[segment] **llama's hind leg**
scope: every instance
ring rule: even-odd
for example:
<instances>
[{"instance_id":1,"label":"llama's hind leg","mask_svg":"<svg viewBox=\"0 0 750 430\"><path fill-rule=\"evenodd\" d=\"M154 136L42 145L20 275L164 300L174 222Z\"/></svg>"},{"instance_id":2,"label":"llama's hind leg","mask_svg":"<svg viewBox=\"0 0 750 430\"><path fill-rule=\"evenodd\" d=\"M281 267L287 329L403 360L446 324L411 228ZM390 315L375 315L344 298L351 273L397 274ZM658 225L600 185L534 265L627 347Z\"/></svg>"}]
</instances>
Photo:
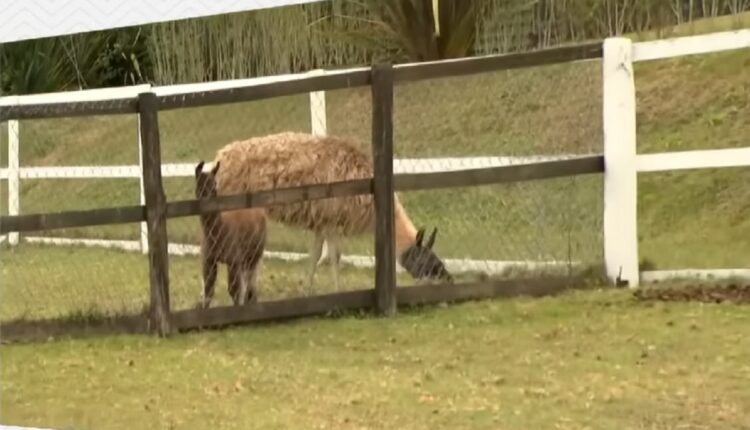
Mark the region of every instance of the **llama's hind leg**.
<instances>
[{"instance_id":1,"label":"llama's hind leg","mask_svg":"<svg viewBox=\"0 0 750 430\"><path fill-rule=\"evenodd\" d=\"M242 271L240 266L236 264L228 264L227 271L227 280L228 292L234 304L235 305L242 304L244 298L245 288L243 288L244 281Z\"/></svg>"},{"instance_id":2,"label":"llama's hind leg","mask_svg":"<svg viewBox=\"0 0 750 430\"><path fill-rule=\"evenodd\" d=\"M214 295L215 289L215 284L217 276L217 262L212 258L204 258L202 265L203 289L203 294L200 306L204 309L209 307Z\"/></svg>"},{"instance_id":3,"label":"llama's hind leg","mask_svg":"<svg viewBox=\"0 0 750 430\"><path fill-rule=\"evenodd\" d=\"M325 237L321 233L316 233L314 241L311 244L309 254L309 269L308 274L307 285L308 293L312 294L313 290L314 280L316 270L322 251L323 242L325 241Z\"/></svg>"},{"instance_id":4,"label":"llama's hind leg","mask_svg":"<svg viewBox=\"0 0 750 430\"><path fill-rule=\"evenodd\" d=\"M333 281L335 291L339 291L339 279L340 257L340 243L337 237L328 237L328 249L331 260L330 259Z\"/></svg>"}]
</instances>

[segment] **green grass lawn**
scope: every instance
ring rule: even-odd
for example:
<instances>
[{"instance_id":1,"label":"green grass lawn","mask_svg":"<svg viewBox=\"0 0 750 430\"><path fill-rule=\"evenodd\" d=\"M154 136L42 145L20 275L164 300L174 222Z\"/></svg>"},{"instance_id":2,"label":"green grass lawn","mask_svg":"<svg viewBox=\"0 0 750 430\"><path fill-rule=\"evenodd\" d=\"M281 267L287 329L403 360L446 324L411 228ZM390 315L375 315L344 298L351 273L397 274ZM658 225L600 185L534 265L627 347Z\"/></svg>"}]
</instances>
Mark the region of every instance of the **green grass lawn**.
<instances>
[{"instance_id":1,"label":"green grass lawn","mask_svg":"<svg viewBox=\"0 0 750 430\"><path fill-rule=\"evenodd\" d=\"M3 394L0 400L4 424L107 430L139 428L212 429L366 428L435 429L608 429L750 429L750 387L750 345L745 341L750 315L744 307L733 305L674 304L633 302L627 291L573 292L556 298L496 300L403 312L391 319L351 316L334 319L316 318L287 323L183 334L166 340L134 335L56 341L40 344L3 346L2 372Z\"/></svg>"}]
</instances>

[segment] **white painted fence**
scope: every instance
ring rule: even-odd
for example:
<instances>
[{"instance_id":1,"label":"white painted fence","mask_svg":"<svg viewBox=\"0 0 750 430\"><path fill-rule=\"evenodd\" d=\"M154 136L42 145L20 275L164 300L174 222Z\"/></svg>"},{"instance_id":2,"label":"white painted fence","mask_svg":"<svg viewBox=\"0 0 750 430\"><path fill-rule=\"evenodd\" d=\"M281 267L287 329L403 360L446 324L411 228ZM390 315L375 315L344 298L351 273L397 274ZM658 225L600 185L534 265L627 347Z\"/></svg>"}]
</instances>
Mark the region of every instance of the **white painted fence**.
<instances>
[{"instance_id":1,"label":"white painted fence","mask_svg":"<svg viewBox=\"0 0 750 430\"><path fill-rule=\"evenodd\" d=\"M610 278L626 280L632 288L638 286L640 281L659 280L675 276L750 277L750 269L659 271L639 273L637 231L637 173L672 170L750 166L750 146L745 148L662 153L638 155L636 150L635 91L633 63L637 62L745 48L750 48L750 29L648 42L633 43L627 38L610 38L605 41L602 65L603 81L603 115L605 170L604 250L607 273ZM216 89L255 85L271 82L298 79L312 75L342 73L346 70L330 71L317 70L306 73L247 79L158 87L146 85L74 92L0 98L0 105L10 105L72 101L89 101L130 97L149 90L159 95L169 95ZM7 169L0 169L0 177L8 179L8 206L10 216L20 213L19 181L28 178L142 178L140 165L110 166L20 167L19 160L18 121L9 121L9 164ZM565 158L569 156L497 157L434 158L426 159L398 159L394 161L394 173L455 170L526 163ZM141 242L74 239L26 238L31 241L54 243L62 245L77 243L89 246L112 246L123 249L147 251L146 226L142 223ZM323 136L327 131L325 92L312 92L310 96L311 132ZM496 262L458 260L447 263L454 270L476 270L480 266L491 271L504 269L511 265L549 264L554 262ZM192 177L194 164L166 164L162 168L163 176ZM353 264L368 266L372 264L372 257L348 256L343 259ZM170 244L170 252L178 254L193 253L197 250L187 245ZM297 260L305 255L269 251L269 257ZM18 233L11 233L0 240L8 240L10 244L18 244ZM407 68L415 66L407 63L396 68ZM143 186L139 200L144 203Z\"/></svg>"},{"instance_id":2,"label":"white painted fence","mask_svg":"<svg viewBox=\"0 0 750 430\"><path fill-rule=\"evenodd\" d=\"M628 281L631 287L636 287L642 279L646 282L662 280L674 277L750 277L750 269L699 270L695 269L639 272L637 234L637 173L676 170L750 166L750 140L745 148L672 152L653 154L637 154L636 139L636 99L633 63L638 62L750 48L750 29L743 30L636 43L632 43L628 38L611 38L604 42L603 75L603 113L605 169L605 192L604 233L606 267L608 276L612 279L619 277Z\"/></svg>"}]
</instances>

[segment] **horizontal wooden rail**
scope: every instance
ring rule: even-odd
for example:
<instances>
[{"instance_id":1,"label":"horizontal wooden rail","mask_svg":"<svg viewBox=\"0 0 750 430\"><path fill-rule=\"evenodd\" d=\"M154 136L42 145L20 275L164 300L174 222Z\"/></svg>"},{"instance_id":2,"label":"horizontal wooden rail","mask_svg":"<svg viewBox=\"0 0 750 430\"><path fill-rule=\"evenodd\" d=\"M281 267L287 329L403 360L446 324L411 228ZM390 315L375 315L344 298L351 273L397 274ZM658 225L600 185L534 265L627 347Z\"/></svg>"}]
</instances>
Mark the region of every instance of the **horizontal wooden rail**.
<instances>
[{"instance_id":1,"label":"horizontal wooden rail","mask_svg":"<svg viewBox=\"0 0 750 430\"><path fill-rule=\"evenodd\" d=\"M57 118L89 116L104 115L129 114L135 114L137 111L137 98L135 96L128 98L121 98L98 101L82 101L50 103L31 104L11 106L0 106L0 122L12 119L34 119Z\"/></svg>"},{"instance_id":2,"label":"horizontal wooden rail","mask_svg":"<svg viewBox=\"0 0 750 430\"><path fill-rule=\"evenodd\" d=\"M634 62L648 61L702 54L712 54L725 51L750 48L750 28L741 30L720 32L708 34L679 37L652 41L633 43L632 58Z\"/></svg>"},{"instance_id":3,"label":"horizontal wooden rail","mask_svg":"<svg viewBox=\"0 0 750 430\"><path fill-rule=\"evenodd\" d=\"M272 82L241 87L203 91L187 94L159 96L159 110L165 110L252 101L319 91L326 91L364 86L369 85L370 77L369 69L340 72L333 72L329 75L306 77L285 81Z\"/></svg>"},{"instance_id":4,"label":"horizontal wooden rail","mask_svg":"<svg viewBox=\"0 0 750 430\"><path fill-rule=\"evenodd\" d=\"M548 161L537 163L443 172L394 175L395 189L400 191L475 186L546 179L604 172L604 156L598 155L562 160Z\"/></svg>"},{"instance_id":5,"label":"horizontal wooden rail","mask_svg":"<svg viewBox=\"0 0 750 430\"><path fill-rule=\"evenodd\" d=\"M64 337L74 336L101 335L117 333L138 334L144 334L150 331L148 319L145 315L124 315L100 319L96 318L86 319L74 319L66 318L39 320L16 320L4 322L0 322L0 342L5 343L25 341L46 340L51 337L66 336Z\"/></svg>"},{"instance_id":6,"label":"horizontal wooden rail","mask_svg":"<svg viewBox=\"0 0 750 430\"><path fill-rule=\"evenodd\" d=\"M328 312L367 309L374 308L375 293L374 288L315 296L256 303L243 306L226 306L209 309L193 309L173 312L170 320L173 327L179 330L187 330L214 327L253 322L280 320L324 314ZM530 279L503 280L458 284L442 284L402 287L396 289L397 306L431 305L446 302L456 302L494 298L507 298L523 296L536 297L558 294L566 290L583 286L583 279L576 277L543 277Z\"/></svg>"},{"instance_id":7,"label":"horizontal wooden rail","mask_svg":"<svg viewBox=\"0 0 750 430\"><path fill-rule=\"evenodd\" d=\"M602 58L602 42L595 42L586 44L548 49L526 53L506 54L445 60L432 62L403 64L394 66L394 81L410 81L475 74L529 67L556 64L598 58ZM248 86L199 92L172 96L160 96L160 110L194 107L241 102L254 101L271 98L320 91L326 91L370 85L370 69L356 69L350 71L334 72L321 76L312 76L286 81L273 82Z\"/></svg>"},{"instance_id":8,"label":"horizontal wooden rail","mask_svg":"<svg viewBox=\"0 0 750 430\"><path fill-rule=\"evenodd\" d=\"M514 165L554 160L561 160L580 157L580 155L561 154L559 155L500 156L475 156L412 158L394 158L394 173L423 173L460 170ZM139 165L97 165L95 166L19 167L19 175L21 179L139 179L142 171ZM163 163L161 167L162 177L171 177L190 178L194 176L195 163ZM8 169L0 167L0 179L8 179Z\"/></svg>"},{"instance_id":9,"label":"horizontal wooden rail","mask_svg":"<svg viewBox=\"0 0 750 430\"><path fill-rule=\"evenodd\" d=\"M250 304L243 307L237 306L226 306L207 309L192 309L173 312L169 323L177 330L183 330L200 328L217 327L246 322L276 320L317 315L332 311L353 310L371 308L374 303L374 289L352 291L309 297L305 297Z\"/></svg>"},{"instance_id":10,"label":"horizontal wooden rail","mask_svg":"<svg viewBox=\"0 0 750 430\"><path fill-rule=\"evenodd\" d=\"M260 207L336 197L344 197L372 193L372 179L361 179L350 181L309 185L224 196L203 200L192 199L167 203L167 218L174 218L198 215L202 213ZM97 209L79 211L69 211L57 213L21 215L0 217L0 234L11 232L25 232L128 223L145 221L145 205Z\"/></svg>"},{"instance_id":11,"label":"horizontal wooden rail","mask_svg":"<svg viewBox=\"0 0 750 430\"><path fill-rule=\"evenodd\" d=\"M549 65L602 58L603 48L603 41L595 42L577 45L546 49L530 52L504 54L416 63L404 64L394 66L394 78L395 82L404 81L412 81L469 75L545 65Z\"/></svg>"},{"instance_id":12,"label":"horizontal wooden rail","mask_svg":"<svg viewBox=\"0 0 750 430\"><path fill-rule=\"evenodd\" d=\"M296 187L262 191L251 193L222 196L200 201L195 199L172 202L167 204L167 218L194 216L202 213L262 207L338 197L347 197L372 193L372 179L359 179L357 180L345 181L321 184L307 185Z\"/></svg>"},{"instance_id":13,"label":"horizontal wooden rail","mask_svg":"<svg viewBox=\"0 0 750 430\"><path fill-rule=\"evenodd\" d=\"M557 294L569 289L582 287L585 279L578 277L541 277L537 278L488 281L455 285L446 284L423 285L408 287L399 287L397 290L399 306L411 306L437 304L444 302L456 302L494 298L509 298L522 296L539 297Z\"/></svg>"},{"instance_id":14,"label":"horizontal wooden rail","mask_svg":"<svg viewBox=\"0 0 750 430\"><path fill-rule=\"evenodd\" d=\"M646 154L638 154L636 157L636 168L638 172L655 172L683 170L740 167L750 166L750 146L742 148L732 148L705 150L697 150L669 152Z\"/></svg>"},{"instance_id":15,"label":"horizontal wooden rail","mask_svg":"<svg viewBox=\"0 0 750 430\"><path fill-rule=\"evenodd\" d=\"M474 186L545 179L604 172L603 155L528 164L443 172L394 175L395 190L422 190L442 188ZM205 200L192 199L167 203L167 218L173 218L193 216L203 213L269 206L338 197L345 197L373 193L373 179L359 179L325 184L317 184L217 197ZM42 214L35 214L0 217L0 234L11 232L25 232L140 222L145 220L145 206L133 206Z\"/></svg>"},{"instance_id":16,"label":"horizontal wooden rail","mask_svg":"<svg viewBox=\"0 0 750 430\"><path fill-rule=\"evenodd\" d=\"M76 211L68 211L56 213L32 214L0 217L0 234L11 232L27 232L51 230L66 228L85 227L139 222L145 220L145 205L96 209Z\"/></svg>"}]
</instances>

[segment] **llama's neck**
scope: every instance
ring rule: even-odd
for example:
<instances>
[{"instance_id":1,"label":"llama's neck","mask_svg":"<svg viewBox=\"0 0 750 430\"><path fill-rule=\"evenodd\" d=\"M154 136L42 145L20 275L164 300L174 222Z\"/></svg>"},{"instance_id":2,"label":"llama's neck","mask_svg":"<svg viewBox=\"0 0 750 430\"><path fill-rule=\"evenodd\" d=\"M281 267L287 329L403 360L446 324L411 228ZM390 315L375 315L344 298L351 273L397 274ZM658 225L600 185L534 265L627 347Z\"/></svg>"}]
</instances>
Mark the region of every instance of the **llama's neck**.
<instances>
[{"instance_id":1,"label":"llama's neck","mask_svg":"<svg viewBox=\"0 0 750 430\"><path fill-rule=\"evenodd\" d=\"M415 244L416 240L417 230L397 198L394 202L395 228L395 243L396 251L398 255L402 254L406 249Z\"/></svg>"}]
</instances>

